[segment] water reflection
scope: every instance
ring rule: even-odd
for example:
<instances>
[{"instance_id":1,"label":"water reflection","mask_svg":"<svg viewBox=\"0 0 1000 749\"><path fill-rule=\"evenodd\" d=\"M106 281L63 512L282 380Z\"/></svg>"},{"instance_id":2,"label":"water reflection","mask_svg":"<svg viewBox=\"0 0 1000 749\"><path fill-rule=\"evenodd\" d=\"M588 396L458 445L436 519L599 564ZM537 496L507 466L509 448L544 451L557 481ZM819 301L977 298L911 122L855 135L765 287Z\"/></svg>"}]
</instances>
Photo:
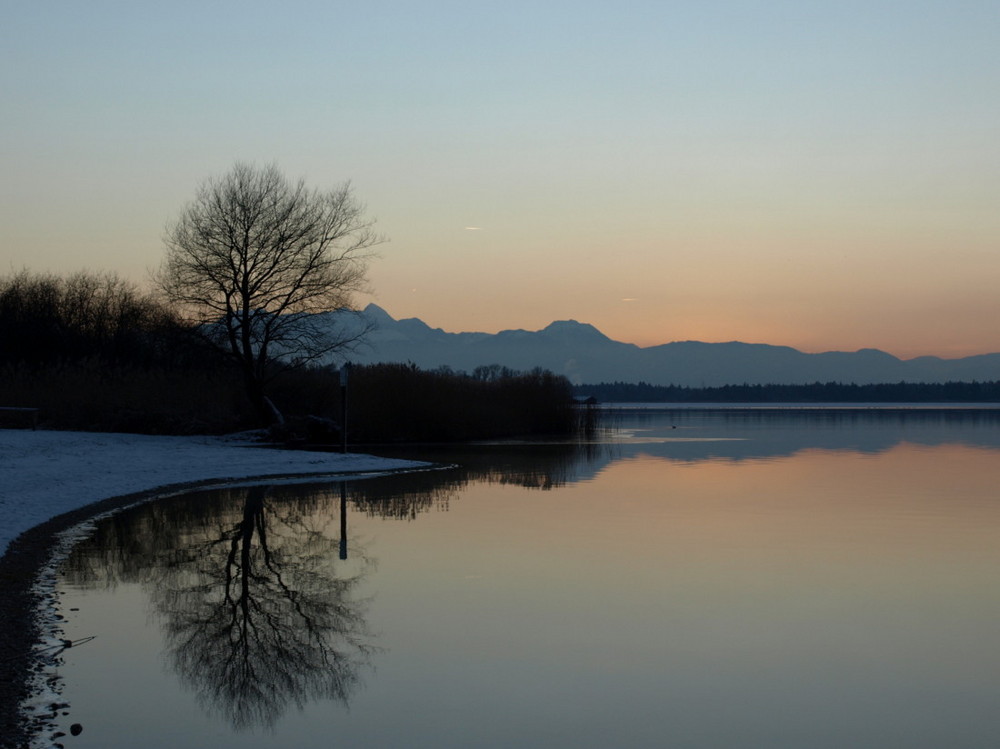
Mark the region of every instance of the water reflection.
<instances>
[{"instance_id":1,"label":"water reflection","mask_svg":"<svg viewBox=\"0 0 1000 749\"><path fill-rule=\"evenodd\" d=\"M342 483L273 486L189 495L130 509L100 523L93 537L77 548L63 576L72 585L90 588L140 582L160 625L169 666L212 712L244 732L227 740L213 725L184 737L162 735L162 744L227 746L272 746L271 737L251 737L245 729L270 728L294 705L305 712L276 727L283 745L320 746L332 735L345 746L687 746L986 746L960 737L993 735L996 662L988 650L1000 606L996 592L996 449L1000 444L1000 412L757 413L684 411L621 415L614 438L588 445L476 445L405 453L456 467ZM79 746L114 746L96 731L129 720L131 706L108 710L67 693L75 716L89 726ZM135 598L85 597L89 625L95 609L135 606ZM74 677L90 690L101 667ZM309 702L351 703L350 713Z\"/></svg>"},{"instance_id":2,"label":"water reflection","mask_svg":"<svg viewBox=\"0 0 1000 749\"><path fill-rule=\"evenodd\" d=\"M518 444L450 445L434 447L413 448L395 453L451 467L446 470L392 475L352 484L350 494L352 506L372 517L415 519L419 513L434 509L447 510L450 502L467 485L474 482L522 487L527 489L547 491L579 480L582 467L611 458L616 453L613 444L588 444L556 443L552 444ZM388 455L391 451L376 451Z\"/></svg>"},{"instance_id":3,"label":"water reflection","mask_svg":"<svg viewBox=\"0 0 1000 749\"><path fill-rule=\"evenodd\" d=\"M79 586L105 586L123 582L142 582L162 625L167 659L182 681L211 712L225 718L236 730L271 727L292 704L301 709L306 702L321 699L347 702L374 647L365 618L365 602L354 593L370 566L362 548L353 550L354 570L347 573L334 562L347 556L343 538L332 538L325 527L333 516L315 512L331 498L299 487L259 487L197 494L126 511L100 524L92 537L79 545L64 567L65 579Z\"/></svg>"},{"instance_id":4,"label":"water reflection","mask_svg":"<svg viewBox=\"0 0 1000 749\"><path fill-rule=\"evenodd\" d=\"M688 463L710 460L734 461L784 458L813 449L884 453L905 442L927 446L958 444L979 447L1000 447L1000 408L924 407L759 407L607 409L602 417L603 427L592 442L572 444L494 444L374 450L380 454L459 464L460 473L452 479L457 487L470 480L546 489L593 479L615 462L641 456Z\"/></svg>"},{"instance_id":5,"label":"water reflection","mask_svg":"<svg viewBox=\"0 0 1000 749\"><path fill-rule=\"evenodd\" d=\"M166 662L211 714L223 717L236 730L271 728L290 707L326 699L346 705L377 647L365 619L367 602L356 593L375 563L362 544L348 535L349 511L373 518L411 520L431 510L446 511L465 486L478 481L547 491L574 479L576 466L598 451L591 446L566 445L485 447L450 453L446 462L462 461L452 469L393 475L349 483L292 484L197 492L131 508L101 521L89 538L77 545L61 570L64 582L80 589L111 588L121 584L141 584L162 627Z\"/></svg>"}]
</instances>

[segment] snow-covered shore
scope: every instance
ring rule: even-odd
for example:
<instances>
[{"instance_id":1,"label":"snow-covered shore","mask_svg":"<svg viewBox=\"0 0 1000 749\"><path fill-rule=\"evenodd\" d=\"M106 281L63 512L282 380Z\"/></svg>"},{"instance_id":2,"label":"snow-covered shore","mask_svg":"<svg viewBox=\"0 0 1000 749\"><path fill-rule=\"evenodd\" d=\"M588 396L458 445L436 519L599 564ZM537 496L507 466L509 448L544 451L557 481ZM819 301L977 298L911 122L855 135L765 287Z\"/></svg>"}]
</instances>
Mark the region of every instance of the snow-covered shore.
<instances>
[{"instance_id":1,"label":"snow-covered shore","mask_svg":"<svg viewBox=\"0 0 1000 749\"><path fill-rule=\"evenodd\" d=\"M420 467L427 464L358 454L323 453L288 450L255 449L247 437L186 437L46 431L0 430L0 556L20 533L52 517L107 498L154 489L164 485L218 479L238 479L257 476L369 472Z\"/></svg>"},{"instance_id":2,"label":"snow-covered shore","mask_svg":"<svg viewBox=\"0 0 1000 749\"><path fill-rule=\"evenodd\" d=\"M159 488L208 481L237 481L259 477L322 476L336 474L363 474L428 467L426 463L362 455L257 448L248 437L184 437L48 431L0 430L0 557L20 534L54 517L106 499L150 492ZM35 747L51 746L53 741L45 735L54 729L54 705L59 699L58 657L61 632L55 606L56 565L84 524L58 533L54 545L41 552L49 558L32 559L38 566L33 574L31 610L19 612L33 618L42 634L24 624L23 616L7 619L7 647L17 653L35 652L36 664L29 672L24 666L15 666L13 659L6 663L4 700L17 694L23 683L29 696L19 701L16 727L6 727ZM4 724L12 719L4 709ZM11 597L18 597L10 586Z\"/></svg>"}]
</instances>

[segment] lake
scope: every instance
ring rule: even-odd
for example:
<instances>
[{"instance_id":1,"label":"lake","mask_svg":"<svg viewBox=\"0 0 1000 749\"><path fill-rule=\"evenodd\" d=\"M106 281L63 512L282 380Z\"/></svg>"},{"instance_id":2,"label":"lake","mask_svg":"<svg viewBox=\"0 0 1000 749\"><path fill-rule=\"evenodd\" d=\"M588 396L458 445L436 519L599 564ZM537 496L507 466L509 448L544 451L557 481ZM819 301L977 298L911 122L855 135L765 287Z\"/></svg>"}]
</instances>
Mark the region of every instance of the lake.
<instances>
[{"instance_id":1,"label":"lake","mask_svg":"<svg viewBox=\"0 0 1000 749\"><path fill-rule=\"evenodd\" d=\"M1000 584L1000 411L979 408L828 408L629 409L613 412L608 433L587 444L499 444L407 451L406 456L457 464L454 468L354 481L245 487L188 494L129 509L102 521L62 566L59 590L65 638L95 638L65 652L62 673L68 725L79 722L84 732L60 739L68 747L436 747L559 747L977 748L1000 745Z\"/></svg>"}]
</instances>

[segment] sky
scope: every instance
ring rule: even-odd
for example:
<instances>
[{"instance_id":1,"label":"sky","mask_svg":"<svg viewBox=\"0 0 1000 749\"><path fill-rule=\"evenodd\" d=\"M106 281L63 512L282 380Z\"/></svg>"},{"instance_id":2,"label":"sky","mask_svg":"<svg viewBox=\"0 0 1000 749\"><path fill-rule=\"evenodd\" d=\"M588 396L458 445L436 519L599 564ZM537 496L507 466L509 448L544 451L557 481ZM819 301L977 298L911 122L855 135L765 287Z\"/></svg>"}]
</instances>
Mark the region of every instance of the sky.
<instances>
[{"instance_id":1,"label":"sky","mask_svg":"<svg viewBox=\"0 0 1000 749\"><path fill-rule=\"evenodd\" d=\"M928 354L951 358L1000 350L1000 4L992 0L741 1L481 2L177 2L6 0L0 28L0 272L110 270L144 283L163 257L163 231L206 178L223 174L238 160L277 165L290 177L324 190L348 180L388 238L370 267L371 293L356 299L449 331L537 330L558 319L591 323L612 338L645 346L678 340L741 341L787 345L811 352L875 347L904 358Z\"/></svg>"}]
</instances>

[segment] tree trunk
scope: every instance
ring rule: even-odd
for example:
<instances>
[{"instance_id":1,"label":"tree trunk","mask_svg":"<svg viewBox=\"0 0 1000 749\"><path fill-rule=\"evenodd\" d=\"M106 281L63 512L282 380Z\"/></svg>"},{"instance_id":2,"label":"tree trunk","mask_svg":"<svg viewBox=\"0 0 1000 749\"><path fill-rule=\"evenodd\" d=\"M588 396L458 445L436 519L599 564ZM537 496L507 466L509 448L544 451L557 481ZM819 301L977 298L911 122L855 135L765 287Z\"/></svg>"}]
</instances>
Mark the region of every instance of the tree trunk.
<instances>
[{"instance_id":1,"label":"tree trunk","mask_svg":"<svg viewBox=\"0 0 1000 749\"><path fill-rule=\"evenodd\" d=\"M248 396L257 416L260 425L266 427L279 426L285 423L282 414L264 392L263 384L252 369L244 368L244 380Z\"/></svg>"}]
</instances>

